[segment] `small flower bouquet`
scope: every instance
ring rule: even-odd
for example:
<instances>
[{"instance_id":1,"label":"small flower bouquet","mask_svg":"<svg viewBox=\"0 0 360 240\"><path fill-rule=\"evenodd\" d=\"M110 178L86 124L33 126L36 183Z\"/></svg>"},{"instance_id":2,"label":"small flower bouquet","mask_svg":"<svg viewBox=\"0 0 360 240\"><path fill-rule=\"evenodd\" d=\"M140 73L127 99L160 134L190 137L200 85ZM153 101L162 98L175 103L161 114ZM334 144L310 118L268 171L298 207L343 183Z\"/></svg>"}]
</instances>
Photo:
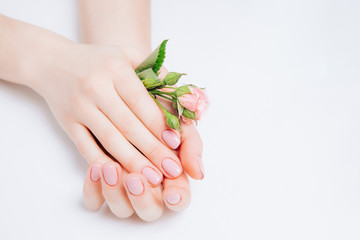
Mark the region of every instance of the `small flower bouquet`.
<instances>
[{"instance_id":1,"label":"small flower bouquet","mask_svg":"<svg viewBox=\"0 0 360 240\"><path fill-rule=\"evenodd\" d=\"M209 103L208 98L203 88L199 88L191 84L184 85L179 87L175 86L181 77L186 74L182 73L172 72L167 73L164 78L160 78L159 73L165 58L165 52L167 41L165 40L134 70L152 97L164 112L167 124L171 129L180 130L180 125L179 121L180 119L186 124L192 123L193 121L197 122L206 110ZM172 102L173 108L177 111L177 116L171 114L168 110L163 107L157 99L157 97L161 97Z\"/></svg>"}]
</instances>

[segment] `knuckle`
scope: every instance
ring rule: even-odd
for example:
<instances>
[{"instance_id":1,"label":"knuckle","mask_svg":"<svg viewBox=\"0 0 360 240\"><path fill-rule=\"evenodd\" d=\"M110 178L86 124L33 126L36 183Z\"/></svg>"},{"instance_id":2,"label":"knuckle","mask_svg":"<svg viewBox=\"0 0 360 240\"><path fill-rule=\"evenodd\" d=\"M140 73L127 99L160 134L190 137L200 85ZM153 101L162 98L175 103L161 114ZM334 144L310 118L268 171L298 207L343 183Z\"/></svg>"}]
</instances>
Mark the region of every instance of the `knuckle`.
<instances>
[{"instance_id":1,"label":"knuckle","mask_svg":"<svg viewBox=\"0 0 360 240\"><path fill-rule=\"evenodd\" d=\"M108 82L107 79L109 79L109 78L106 74L102 73L92 73L84 77L82 77L78 79L79 87L81 91L82 92L87 95L96 95L100 93L104 88Z\"/></svg>"},{"instance_id":2,"label":"knuckle","mask_svg":"<svg viewBox=\"0 0 360 240\"><path fill-rule=\"evenodd\" d=\"M109 71L113 72L114 73L118 73L122 71L120 70L126 67L129 67L123 60L118 57L112 57L103 62L103 69Z\"/></svg>"},{"instance_id":3,"label":"knuckle","mask_svg":"<svg viewBox=\"0 0 360 240\"><path fill-rule=\"evenodd\" d=\"M137 126L137 122L129 116L127 116L125 117L118 118L122 120L120 120L121 127L121 131L124 136L131 136L135 128L136 130Z\"/></svg>"},{"instance_id":4,"label":"knuckle","mask_svg":"<svg viewBox=\"0 0 360 240\"><path fill-rule=\"evenodd\" d=\"M143 105L145 101L148 96L144 94L140 94L140 96L137 91L134 89L131 93L130 100L131 98L132 103L129 104L133 106L132 109L135 111L133 112L138 112L142 107L143 109Z\"/></svg>"}]
</instances>

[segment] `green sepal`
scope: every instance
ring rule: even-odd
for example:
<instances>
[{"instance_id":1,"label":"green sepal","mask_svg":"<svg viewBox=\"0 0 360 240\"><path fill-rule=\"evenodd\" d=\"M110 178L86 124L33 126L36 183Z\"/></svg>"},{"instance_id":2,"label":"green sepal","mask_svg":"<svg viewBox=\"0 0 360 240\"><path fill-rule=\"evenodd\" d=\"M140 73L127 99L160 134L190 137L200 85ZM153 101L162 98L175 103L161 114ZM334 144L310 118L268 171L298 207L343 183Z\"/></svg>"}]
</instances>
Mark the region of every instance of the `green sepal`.
<instances>
[{"instance_id":1,"label":"green sepal","mask_svg":"<svg viewBox=\"0 0 360 240\"><path fill-rule=\"evenodd\" d=\"M187 86L180 86L182 87L178 87L176 91L174 92L177 97L179 97L185 94L190 94L192 93L189 87Z\"/></svg>"},{"instance_id":2,"label":"green sepal","mask_svg":"<svg viewBox=\"0 0 360 240\"><path fill-rule=\"evenodd\" d=\"M178 114L179 119L180 117L183 113L184 109L185 108L181 105L179 100L177 100L176 103L177 105L176 107Z\"/></svg>"},{"instance_id":3,"label":"green sepal","mask_svg":"<svg viewBox=\"0 0 360 240\"><path fill-rule=\"evenodd\" d=\"M164 81L166 85L174 85L178 82L181 77L182 76L187 74L174 72L169 72L165 77L163 80Z\"/></svg>"},{"instance_id":4,"label":"green sepal","mask_svg":"<svg viewBox=\"0 0 360 240\"><path fill-rule=\"evenodd\" d=\"M185 108L184 107L182 114L183 116L189 119L195 120L195 121L197 125L197 120L195 112L189 110Z\"/></svg>"},{"instance_id":5,"label":"green sepal","mask_svg":"<svg viewBox=\"0 0 360 240\"><path fill-rule=\"evenodd\" d=\"M158 76L155 73L151 68L147 68L149 69L146 69L138 73L137 74L138 77L142 80L146 79L147 78L151 78L157 80L159 80Z\"/></svg>"},{"instance_id":6,"label":"green sepal","mask_svg":"<svg viewBox=\"0 0 360 240\"><path fill-rule=\"evenodd\" d=\"M165 58L165 54L166 46L168 40L164 40L145 60L135 69L136 73L138 73L146 69L150 68L156 73L158 72L161 67L163 63Z\"/></svg>"}]
</instances>

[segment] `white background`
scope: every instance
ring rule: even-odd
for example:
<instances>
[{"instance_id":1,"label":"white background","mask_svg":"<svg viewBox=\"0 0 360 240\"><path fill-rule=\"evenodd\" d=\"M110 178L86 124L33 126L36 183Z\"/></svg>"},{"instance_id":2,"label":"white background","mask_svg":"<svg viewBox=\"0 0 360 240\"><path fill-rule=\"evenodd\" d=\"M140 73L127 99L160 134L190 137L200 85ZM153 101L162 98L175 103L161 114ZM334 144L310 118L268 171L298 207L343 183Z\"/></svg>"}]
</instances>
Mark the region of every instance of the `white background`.
<instances>
[{"instance_id":1,"label":"white background","mask_svg":"<svg viewBox=\"0 0 360 240\"><path fill-rule=\"evenodd\" d=\"M360 1L337 1L305 0L292 1L268 0L214 1L153 1L153 46L169 37L167 69L187 73L186 81L207 87L212 103L211 108L199 127L205 144L204 158L206 173L205 181L192 181L193 202L188 209L179 214L168 212L159 220L153 223L144 223L136 217L123 220L115 218L106 207L95 213L86 210L82 204L82 184L87 166L70 141L57 124L43 100L29 89L0 81L0 239L196 239L209 239L213 237L225 239L360 239L360 43ZM53 1L0 0L0 13L52 30L73 40L78 40L76 5L72 0Z\"/></svg>"}]
</instances>

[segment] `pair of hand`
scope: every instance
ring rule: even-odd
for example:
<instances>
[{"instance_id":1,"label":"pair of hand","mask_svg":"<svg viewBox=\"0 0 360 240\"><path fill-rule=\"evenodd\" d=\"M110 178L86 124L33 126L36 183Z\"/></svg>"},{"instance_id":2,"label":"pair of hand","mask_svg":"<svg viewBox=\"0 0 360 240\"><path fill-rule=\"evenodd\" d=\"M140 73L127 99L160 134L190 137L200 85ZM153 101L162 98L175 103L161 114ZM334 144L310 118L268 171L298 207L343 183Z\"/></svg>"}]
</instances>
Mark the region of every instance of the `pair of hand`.
<instances>
[{"instance_id":1,"label":"pair of hand","mask_svg":"<svg viewBox=\"0 0 360 240\"><path fill-rule=\"evenodd\" d=\"M159 217L162 212L163 200L167 207L173 210L183 210L190 202L190 189L188 180L184 170L194 179L200 179L204 178L201 158L202 152L202 145L201 140L194 126L182 124L182 133L171 130L167 126L163 114L135 74L134 69L146 56L135 49L110 46L87 45L71 43L59 53L42 73L38 80L34 81L32 87L45 98L57 120L76 145L82 156L86 159L90 166L84 185L84 195L86 206L92 209L98 209L105 199L113 213L120 217L128 217L135 211L142 219L150 221Z\"/></svg>"}]
</instances>

